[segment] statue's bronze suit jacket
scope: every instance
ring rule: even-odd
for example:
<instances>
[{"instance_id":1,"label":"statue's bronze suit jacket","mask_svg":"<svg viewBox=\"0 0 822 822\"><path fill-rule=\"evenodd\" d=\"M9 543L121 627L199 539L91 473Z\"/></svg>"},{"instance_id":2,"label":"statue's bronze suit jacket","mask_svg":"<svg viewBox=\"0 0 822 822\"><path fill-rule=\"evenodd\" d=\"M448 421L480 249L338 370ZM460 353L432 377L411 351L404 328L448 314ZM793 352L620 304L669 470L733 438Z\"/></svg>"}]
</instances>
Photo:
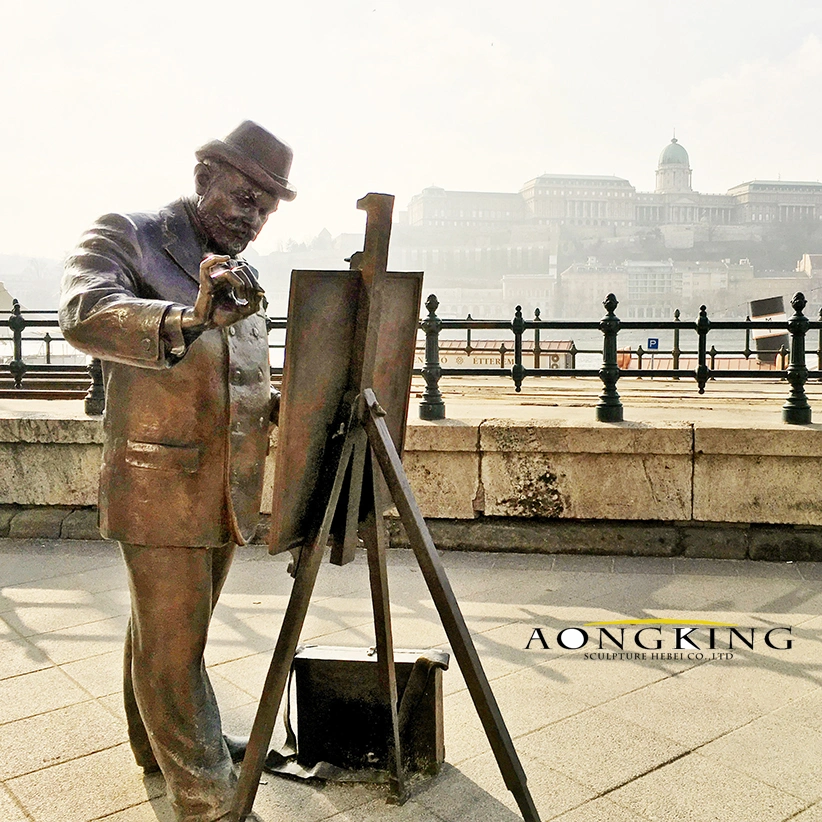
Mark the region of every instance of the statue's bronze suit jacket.
<instances>
[{"instance_id":1,"label":"statue's bronze suit jacket","mask_svg":"<svg viewBox=\"0 0 822 822\"><path fill-rule=\"evenodd\" d=\"M105 433L99 500L100 524L103 536L123 542L146 545L215 546L231 541L243 544L253 535L259 511L271 405L266 319L262 311L225 329L209 329L193 342L181 359L167 353L161 335L163 317L175 306L193 306L198 291L200 262L206 250L180 200L156 213L106 216L95 222L66 264L59 320L66 339L83 352L102 359L106 392Z\"/></svg>"}]
</instances>

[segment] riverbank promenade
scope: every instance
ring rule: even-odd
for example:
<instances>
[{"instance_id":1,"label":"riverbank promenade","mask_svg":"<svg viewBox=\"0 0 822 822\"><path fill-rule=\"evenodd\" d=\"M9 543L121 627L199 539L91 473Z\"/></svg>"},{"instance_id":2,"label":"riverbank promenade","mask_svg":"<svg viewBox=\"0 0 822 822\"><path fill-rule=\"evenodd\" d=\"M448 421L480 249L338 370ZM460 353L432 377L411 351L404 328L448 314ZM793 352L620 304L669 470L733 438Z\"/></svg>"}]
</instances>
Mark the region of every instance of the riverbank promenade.
<instances>
[{"instance_id":1,"label":"riverbank promenade","mask_svg":"<svg viewBox=\"0 0 822 822\"><path fill-rule=\"evenodd\" d=\"M443 560L529 779L528 783L544 822L648 822L652 820L702 822L822 821L822 565L680 558L567 556L445 552ZM161 776L144 777L130 756L120 695L121 649L129 607L125 576L116 545L102 541L5 540L0 540L0 814L3 822L173 822ZM306 784L264 774L255 808L263 822L370 822L513 822L519 818L501 779L460 674L454 662L444 674L445 764L438 777L412 785L411 798L402 808L386 805L384 789L376 786ZM216 613L206 655L227 731L246 734L249 730L290 587L285 560L253 547L240 549ZM373 639L365 557L348 566L323 566L303 636L304 643L368 647ZM396 647L448 647L411 552L388 552Z\"/></svg>"},{"instance_id":2,"label":"riverbank promenade","mask_svg":"<svg viewBox=\"0 0 822 822\"><path fill-rule=\"evenodd\" d=\"M664 545L651 556L624 551L588 556L580 545L553 545L549 552L442 551L444 564L519 754L543 822L822 822L822 564L810 549L785 554L782 561L752 561L726 541L745 526L736 520L709 547L716 560ZM144 776L130 755L121 700L121 653L130 603L118 546L102 540L17 538L13 534L0 541L0 818L4 822L174 822L160 775ZM446 762L437 778L413 783L409 801L401 807L387 805L380 786L304 783L264 774L254 809L263 822L517 822L516 804L506 790L454 660L443 676ZM205 657L227 732L248 734L291 586L284 559L257 545L240 549L215 615ZM818 425L780 428L780 408L788 389L784 383L712 383L701 397L691 383L648 379L619 385L625 406L626 431L689 425L683 459L700 471L702 425L731 439L739 431L766 448L743 457L754 467L787 438L801 435L810 444ZM566 424L576 437L604 427L593 422L597 380L526 381L522 395L495 381L466 379L443 382L448 422L417 424L418 452L425 454L423 438L451 436L462 426L476 439L493 420ZM302 638L306 644L370 647L374 640L365 556L344 567L323 565ZM82 403L2 402L0 413L8 422L9 451L22 478L50 464L46 455L99 441L96 425L82 423ZM388 563L396 648L449 647L411 551L390 549ZM816 501L789 510L779 497L805 491L781 485L767 499L772 511L818 515ZM816 463L814 448L803 444L796 463L783 464L781 478ZM790 525L768 538L780 542L819 530ZM811 406L822 423L822 389L808 385ZM486 507L494 495L493 465L483 474ZM597 533L616 534L605 521L583 526ZM8 497L15 516L24 523L25 505ZM39 517L55 504L46 500L34 503ZM662 526L638 521L632 533ZM409 418L414 423L418 397L412 397ZM69 438L54 420L71 422ZM623 454L629 467L638 448ZM285 737L278 723L274 745Z\"/></svg>"}]
</instances>

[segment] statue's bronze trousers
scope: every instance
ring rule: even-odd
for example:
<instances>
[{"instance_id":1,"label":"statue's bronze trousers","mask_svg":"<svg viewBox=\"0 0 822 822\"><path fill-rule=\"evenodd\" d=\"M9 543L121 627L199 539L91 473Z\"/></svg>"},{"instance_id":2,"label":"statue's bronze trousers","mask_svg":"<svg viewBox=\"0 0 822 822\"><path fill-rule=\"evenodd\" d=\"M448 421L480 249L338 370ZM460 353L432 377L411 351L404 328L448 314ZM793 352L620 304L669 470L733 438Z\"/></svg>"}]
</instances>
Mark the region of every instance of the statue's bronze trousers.
<instances>
[{"instance_id":1,"label":"statue's bronze trousers","mask_svg":"<svg viewBox=\"0 0 822 822\"><path fill-rule=\"evenodd\" d=\"M203 659L210 619L229 569L234 551L234 545L211 548L185 548L120 544L128 571L131 600L131 619L126 638L124 662L124 697L131 745L138 764L149 770L158 765L166 780L167 791L179 822L214 822L229 813L236 778L223 737L219 712Z\"/></svg>"}]
</instances>

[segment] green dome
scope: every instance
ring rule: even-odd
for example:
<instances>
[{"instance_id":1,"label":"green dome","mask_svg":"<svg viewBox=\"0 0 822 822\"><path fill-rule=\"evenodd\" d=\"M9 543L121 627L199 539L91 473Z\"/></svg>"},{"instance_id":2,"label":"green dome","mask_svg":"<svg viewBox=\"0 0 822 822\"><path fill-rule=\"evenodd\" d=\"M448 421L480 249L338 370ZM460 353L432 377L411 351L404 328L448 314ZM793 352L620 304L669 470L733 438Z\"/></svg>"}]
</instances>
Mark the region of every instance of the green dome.
<instances>
[{"instance_id":1,"label":"green dome","mask_svg":"<svg viewBox=\"0 0 822 822\"><path fill-rule=\"evenodd\" d=\"M687 151L680 145L674 136L668 145L663 150L659 159L659 166L668 165L678 165L689 166L689 159Z\"/></svg>"}]
</instances>

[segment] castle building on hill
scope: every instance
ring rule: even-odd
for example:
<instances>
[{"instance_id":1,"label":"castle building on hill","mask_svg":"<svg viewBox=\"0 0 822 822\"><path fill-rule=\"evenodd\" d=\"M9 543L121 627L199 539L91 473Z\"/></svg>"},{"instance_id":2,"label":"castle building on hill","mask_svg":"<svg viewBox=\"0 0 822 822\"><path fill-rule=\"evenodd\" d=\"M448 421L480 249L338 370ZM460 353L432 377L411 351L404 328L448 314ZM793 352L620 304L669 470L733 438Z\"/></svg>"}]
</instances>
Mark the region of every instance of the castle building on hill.
<instances>
[{"instance_id":1,"label":"castle building on hill","mask_svg":"<svg viewBox=\"0 0 822 822\"><path fill-rule=\"evenodd\" d=\"M689 154L675 136L660 154L656 172L655 192L639 192L627 179L611 176L544 174L525 183L518 193L448 191L433 185L412 197L407 210L407 223L410 227L491 230L518 223L561 226L596 226L621 228L672 225L737 225L822 220L822 183L756 180L739 184L724 194L704 194L693 190Z\"/></svg>"}]
</instances>

